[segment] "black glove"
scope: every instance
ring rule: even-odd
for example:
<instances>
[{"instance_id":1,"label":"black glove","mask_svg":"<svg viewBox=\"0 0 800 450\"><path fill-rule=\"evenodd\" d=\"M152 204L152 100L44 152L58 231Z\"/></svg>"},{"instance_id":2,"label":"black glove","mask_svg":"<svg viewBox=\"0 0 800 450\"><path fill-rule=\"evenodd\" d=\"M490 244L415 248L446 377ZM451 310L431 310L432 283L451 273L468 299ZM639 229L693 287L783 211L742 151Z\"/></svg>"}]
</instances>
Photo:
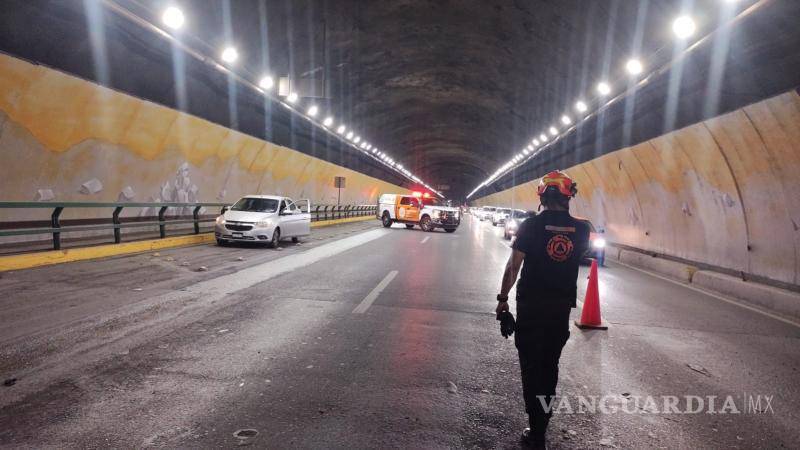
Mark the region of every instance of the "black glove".
<instances>
[{"instance_id":1,"label":"black glove","mask_svg":"<svg viewBox=\"0 0 800 450\"><path fill-rule=\"evenodd\" d=\"M496 320L500 321L500 329L502 336L506 339L514 333L515 329L515 320L513 315L508 311L504 311L497 314Z\"/></svg>"}]
</instances>

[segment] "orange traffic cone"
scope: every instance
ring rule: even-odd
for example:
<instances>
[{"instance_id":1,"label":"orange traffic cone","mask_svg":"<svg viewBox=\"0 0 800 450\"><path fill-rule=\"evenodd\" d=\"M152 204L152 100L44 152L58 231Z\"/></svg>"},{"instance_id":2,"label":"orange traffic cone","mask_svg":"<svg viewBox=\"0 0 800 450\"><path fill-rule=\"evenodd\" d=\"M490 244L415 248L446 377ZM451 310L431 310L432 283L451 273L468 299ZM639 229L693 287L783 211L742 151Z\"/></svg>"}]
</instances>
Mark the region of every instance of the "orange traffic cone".
<instances>
[{"instance_id":1,"label":"orange traffic cone","mask_svg":"<svg viewBox=\"0 0 800 450\"><path fill-rule=\"evenodd\" d=\"M608 328L606 324L602 322L601 318L599 300L599 294L597 276L597 261L593 259L591 266L589 280L580 320L575 322L576 326L581 329L602 329L604 330Z\"/></svg>"}]
</instances>

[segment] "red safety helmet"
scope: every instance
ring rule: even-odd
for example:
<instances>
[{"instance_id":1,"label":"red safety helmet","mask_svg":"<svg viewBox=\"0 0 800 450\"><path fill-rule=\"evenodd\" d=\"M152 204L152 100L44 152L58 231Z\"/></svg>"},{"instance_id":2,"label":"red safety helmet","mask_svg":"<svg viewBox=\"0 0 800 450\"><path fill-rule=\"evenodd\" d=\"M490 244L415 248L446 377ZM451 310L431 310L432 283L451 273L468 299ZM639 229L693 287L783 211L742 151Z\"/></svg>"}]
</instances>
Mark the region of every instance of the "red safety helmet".
<instances>
[{"instance_id":1,"label":"red safety helmet","mask_svg":"<svg viewBox=\"0 0 800 450\"><path fill-rule=\"evenodd\" d=\"M577 194L577 189L576 184L566 173L556 170L548 173L540 180L537 191L539 196L542 196L548 188L553 187L557 188L560 193L565 196L571 198Z\"/></svg>"}]
</instances>

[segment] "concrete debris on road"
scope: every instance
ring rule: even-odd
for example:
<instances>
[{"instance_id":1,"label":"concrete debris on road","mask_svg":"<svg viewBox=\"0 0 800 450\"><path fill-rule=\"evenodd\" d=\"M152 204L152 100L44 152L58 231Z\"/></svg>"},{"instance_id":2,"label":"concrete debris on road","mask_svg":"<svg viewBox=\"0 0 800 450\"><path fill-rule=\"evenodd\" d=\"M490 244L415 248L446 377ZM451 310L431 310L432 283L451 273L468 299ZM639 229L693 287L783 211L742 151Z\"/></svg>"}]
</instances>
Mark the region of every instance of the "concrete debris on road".
<instances>
[{"instance_id":1,"label":"concrete debris on road","mask_svg":"<svg viewBox=\"0 0 800 450\"><path fill-rule=\"evenodd\" d=\"M453 393L453 394L457 393L458 389L455 383L451 381L448 381L448 386L447 388L448 392Z\"/></svg>"},{"instance_id":2,"label":"concrete debris on road","mask_svg":"<svg viewBox=\"0 0 800 450\"><path fill-rule=\"evenodd\" d=\"M691 369L706 376L711 377L711 374L704 367L697 365L689 363L686 365Z\"/></svg>"},{"instance_id":3,"label":"concrete debris on road","mask_svg":"<svg viewBox=\"0 0 800 450\"><path fill-rule=\"evenodd\" d=\"M197 271L202 272L208 271L209 269L205 266L201 266L199 267L198 267Z\"/></svg>"}]
</instances>

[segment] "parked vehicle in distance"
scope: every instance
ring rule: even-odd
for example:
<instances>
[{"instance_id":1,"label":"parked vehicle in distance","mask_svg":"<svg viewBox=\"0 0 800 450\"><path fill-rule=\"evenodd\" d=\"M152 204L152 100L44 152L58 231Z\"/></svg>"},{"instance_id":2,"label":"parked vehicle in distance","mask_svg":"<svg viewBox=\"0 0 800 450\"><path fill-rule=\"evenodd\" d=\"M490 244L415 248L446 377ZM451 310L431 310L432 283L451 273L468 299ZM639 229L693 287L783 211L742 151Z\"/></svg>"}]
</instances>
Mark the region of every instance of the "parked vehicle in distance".
<instances>
[{"instance_id":1,"label":"parked vehicle in distance","mask_svg":"<svg viewBox=\"0 0 800 450\"><path fill-rule=\"evenodd\" d=\"M509 240L514 236L515 236L519 227L524 220L534 215L534 212L528 212L523 210L515 209L511 213L504 223L504 239Z\"/></svg>"},{"instance_id":2,"label":"parked vehicle in distance","mask_svg":"<svg viewBox=\"0 0 800 450\"><path fill-rule=\"evenodd\" d=\"M506 219L511 215L512 210L508 208L497 208L491 217L491 221L493 226L501 225L505 223Z\"/></svg>"},{"instance_id":3,"label":"parked vehicle in distance","mask_svg":"<svg viewBox=\"0 0 800 450\"><path fill-rule=\"evenodd\" d=\"M491 217L491 216L495 211L498 208L491 206L484 206L477 210L477 216L479 220L483 221Z\"/></svg>"},{"instance_id":4,"label":"parked vehicle in distance","mask_svg":"<svg viewBox=\"0 0 800 450\"><path fill-rule=\"evenodd\" d=\"M459 208L447 206L441 201L427 193L415 192L411 195L395 194L384 194L379 197L377 212L377 218L382 221L383 226L389 228L394 222L403 223L409 229L418 224L423 231L433 231L437 228L441 228L450 233L454 232L460 223L460 212Z\"/></svg>"},{"instance_id":5,"label":"parked vehicle in distance","mask_svg":"<svg viewBox=\"0 0 800 450\"><path fill-rule=\"evenodd\" d=\"M299 205L287 197L262 195L249 195L240 199L216 219L215 230L215 235L218 245L224 246L229 242L236 241L265 242L271 247L277 247L281 239L290 237L294 243L301 237L310 235L310 200L302 200ZM305 206L305 211L300 207Z\"/></svg>"}]
</instances>

